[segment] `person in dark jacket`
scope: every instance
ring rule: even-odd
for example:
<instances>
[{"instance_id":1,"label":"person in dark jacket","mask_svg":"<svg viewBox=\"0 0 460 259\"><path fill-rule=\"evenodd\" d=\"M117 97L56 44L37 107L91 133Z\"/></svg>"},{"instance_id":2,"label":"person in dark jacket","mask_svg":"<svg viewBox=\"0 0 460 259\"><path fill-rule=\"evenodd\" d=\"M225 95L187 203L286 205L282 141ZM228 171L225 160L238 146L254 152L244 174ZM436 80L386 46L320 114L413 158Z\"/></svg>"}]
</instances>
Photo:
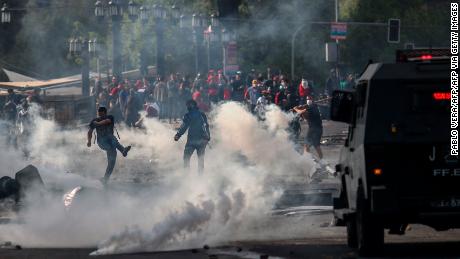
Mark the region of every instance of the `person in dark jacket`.
<instances>
[{"instance_id":1,"label":"person in dark jacket","mask_svg":"<svg viewBox=\"0 0 460 259\"><path fill-rule=\"evenodd\" d=\"M189 81L187 76L184 76L181 81L179 85L178 96L178 114L184 114L186 111L186 101L192 98L191 86L190 81Z\"/></svg>"},{"instance_id":2,"label":"person in dark jacket","mask_svg":"<svg viewBox=\"0 0 460 259\"><path fill-rule=\"evenodd\" d=\"M128 98L127 100L126 109L124 113L125 120L126 124L130 127L134 127L136 123L140 118L140 116L138 110L139 105L138 102L136 94L134 90L135 89L130 89Z\"/></svg>"},{"instance_id":3,"label":"person in dark jacket","mask_svg":"<svg viewBox=\"0 0 460 259\"><path fill-rule=\"evenodd\" d=\"M8 94L7 97L7 101L11 101L12 102L16 105L20 105L22 101L23 98L24 97L20 95L15 93L13 89L9 89L7 90Z\"/></svg>"},{"instance_id":4,"label":"person in dark jacket","mask_svg":"<svg viewBox=\"0 0 460 259\"><path fill-rule=\"evenodd\" d=\"M93 131L96 130L97 134L97 143L99 147L107 153L107 166L105 174L102 179L102 183L106 184L111 175L115 165L117 153L117 149L126 157L128 153L132 146L123 147L118 141L114 135L114 117L111 115L107 115L107 111L105 107L98 107L98 117L92 120L89 125L89 130L87 134L87 146L91 148L91 142Z\"/></svg>"},{"instance_id":5,"label":"person in dark jacket","mask_svg":"<svg viewBox=\"0 0 460 259\"><path fill-rule=\"evenodd\" d=\"M169 119L169 123L173 122L172 121L172 120L176 121L178 116L178 110L179 106L178 102L179 96L179 82L176 74L172 74L171 73L170 78L167 82L167 97L168 95L167 102L167 116Z\"/></svg>"},{"instance_id":6,"label":"person in dark jacket","mask_svg":"<svg viewBox=\"0 0 460 259\"><path fill-rule=\"evenodd\" d=\"M337 79L337 75L335 69L331 69L329 77L327 78L325 90L325 94L329 97L331 97L334 90L337 90L339 87L339 80Z\"/></svg>"},{"instance_id":7,"label":"person in dark jacket","mask_svg":"<svg viewBox=\"0 0 460 259\"><path fill-rule=\"evenodd\" d=\"M175 141L178 141L183 134L188 130L187 142L185 146L183 159L184 161L184 168L190 168L190 159L192 155L195 150L197 151L198 161L198 169L199 173L202 173L204 169L204 160L205 150L206 146L210 139L209 125L207 119L206 115L198 109L197 103L193 100L188 100L186 104L188 112L184 115L182 124L174 138Z\"/></svg>"},{"instance_id":8,"label":"person in dark jacket","mask_svg":"<svg viewBox=\"0 0 460 259\"><path fill-rule=\"evenodd\" d=\"M322 119L318 107L311 98L307 100L307 104L305 105L295 107L292 109L301 115L302 117L308 121L308 130L306 138L305 151L310 153L310 147L314 147L317 152L319 160L323 159L322 149L321 151L320 143L323 132Z\"/></svg>"},{"instance_id":9,"label":"person in dark jacket","mask_svg":"<svg viewBox=\"0 0 460 259\"><path fill-rule=\"evenodd\" d=\"M232 92L232 100L238 102L243 102L244 100L245 85L242 79L241 80L241 76L238 72L235 77L231 82Z\"/></svg>"}]
</instances>

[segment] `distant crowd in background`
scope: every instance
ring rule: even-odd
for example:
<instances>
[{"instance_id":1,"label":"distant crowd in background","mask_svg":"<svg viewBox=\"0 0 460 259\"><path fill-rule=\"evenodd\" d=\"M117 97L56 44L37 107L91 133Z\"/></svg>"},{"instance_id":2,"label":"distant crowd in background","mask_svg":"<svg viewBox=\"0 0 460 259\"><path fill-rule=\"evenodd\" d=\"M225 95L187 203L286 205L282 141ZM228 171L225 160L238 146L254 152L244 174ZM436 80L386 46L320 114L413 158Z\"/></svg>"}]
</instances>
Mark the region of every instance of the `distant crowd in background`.
<instances>
[{"instance_id":1,"label":"distant crowd in background","mask_svg":"<svg viewBox=\"0 0 460 259\"><path fill-rule=\"evenodd\" d=\"M253 70L245 74L239 71L231 76L225 76L222 70L210 70L207 75L198 73L195 78L177 73L172 73L166 78L161 76L134 80L125 79L120 82L114 77L110 83L97 78L91 92L96 96L97 107L107 107L108 113L113 115L116 121L123 121L129 126L134 127L139 125L142 119L139 111L144 110L147 117L157 117L174 123L185 114L186 110L185 102L191 98L196 101L200 109L204 112L209 112L212 106L220 102L235 101L246 105L251 112L257 115L260 119L264 119L265 107L270 104L274 104L278 106L284 111L292 110L295 106L306 104L307 100L313 100L317 102L327 101L334 89L353 89L355 82L354 76L350 74L343 80L337 80L336 70L331 70L324 87L320 90L305 75L300 82L292 82L284 75L268 76Z\"/></svg>"},{"instance_id":2,"label":"distant crowd in background","mask_svg":"<svg viewBox=\"0 0 460 259\"><path fill-rule=\"evenodd\" d=\"M252 70L247 73L238 71L230 76L224 75L222 70L210 70L206 75L198 73L194 78L178 73L172 73L167 78L159 76L135 80L125 79L118 81L114 76L111 82L97 78L92 87L91 94L96 97L96 107L106 107L109 114L113 115L116 122L122 122L131 127L141 127L144 119L141 115L145 113L145 117L155 117L172 123L181 118L186 112L186 101L192 99L196 101L200 110L207 113L217 103L228 101L235 101L244 105L262 121L265 117L266 105L274 104L284 111L290 111L296 106L306 104L308 99L318 103L322 102L327 104L333 90L338 89L352 89L355 84L355 77L351 74L339 80L334 69L332 69L323 87L318 87L305 76L298 82L292 82L283 74L270 76ZM18 93L9 88L6 98L3 98L1 119L7 124L8 135L27 135L28 130L29 110L31 103L42 104L43 102L40 89L25 93Z\"/></svg>"},{"instance_id":3,"label":"distant crowd in background","mask_svg":"<svg viewBox=\"0 0 460 259\"><path fill-rule=\"evenodd\" d=\"M195 101L200 110L207 113L218 103L229 101L239 102L261 120L265 119L266 107L271 104L277 105L283 111L292 111L310 102L321 104L320 111L322 117L327 119L328 110L321 110L329 105L329 98L335 89L352 89L355 85L355 77L351 74L343 78L337 77L336 70L331 70L329 75L323 87L316 86L306 75L297 82L292 82L283 74L271 76L251 70L247 74L238 71L230 76L224 75L222 70L210 70L206 75L198 73L194 78L180 73L172 73L166 78L159 76L134 80L126 78L120 81L114 77L109 80L96 79L91 90L91 94L96 100L96 110L100 107L106 107L108 113L114 117L115 122L124 123L128 126L142 128L145 118L157 118L173 123L182 118L187 111L186 102L191 99ZM0 98L2 128L6 129L7 141L10 145L17 146L20 139L26 140L33 130L33 125L29 111L32 103L39 105L44 104L41 89L36 89L32 91L19 93L9 89L7 95ZM295 138L299 136L300 125L298 115L290 127Z\"/></svg>"},{"instance_id":4,"label":"distant crowd in background","mask_svg":"<svg viewBox=\"0 0 460 259\"><path fill-rule=\"evenodd\" d=\"M32 131L32 127L31 118L29 111L32 104L41 105L43 102L41 95L40 96L41 90L40 89L36 89L26 94L19 94L12 90L13 89L8 89L5 103L3 104L2 115L2 119L4 123L6 136L7 145L17 146L18 136L28 137Z\"/></svg>"}]
</instances>

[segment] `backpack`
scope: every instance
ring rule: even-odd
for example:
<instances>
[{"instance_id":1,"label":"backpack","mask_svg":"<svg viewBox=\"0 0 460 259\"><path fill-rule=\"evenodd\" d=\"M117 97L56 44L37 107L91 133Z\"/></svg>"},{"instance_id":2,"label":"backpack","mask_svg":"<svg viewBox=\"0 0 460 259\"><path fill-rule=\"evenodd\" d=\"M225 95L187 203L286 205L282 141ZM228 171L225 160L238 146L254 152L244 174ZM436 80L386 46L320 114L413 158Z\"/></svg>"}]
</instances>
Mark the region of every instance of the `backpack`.
<instances>
[{"instance_id":1,"label":"backpack","mask_svg":"<svg viewBox=\"0 0 460 259\"><path fill-rule=\"evenodd\" d=\"M202 131L202 138L209 141L210 139L210 134L208 130L208 124L205 119L204 116L205 116L204 114L200 112L200 116L202 123L201 129Z\"/></svg>"}]
</instances>

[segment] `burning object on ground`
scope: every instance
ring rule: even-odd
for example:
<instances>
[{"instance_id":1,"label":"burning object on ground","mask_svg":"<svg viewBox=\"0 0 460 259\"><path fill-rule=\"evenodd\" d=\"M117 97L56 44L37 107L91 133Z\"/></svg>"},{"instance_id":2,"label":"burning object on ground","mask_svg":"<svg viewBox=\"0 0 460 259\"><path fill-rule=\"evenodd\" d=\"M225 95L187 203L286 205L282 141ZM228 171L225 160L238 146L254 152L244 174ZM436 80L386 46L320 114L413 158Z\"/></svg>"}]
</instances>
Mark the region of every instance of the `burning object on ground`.
<instances>
[{"instance_id":1,"label":"burning object on ground","mask_svg":"<svg viewBox=\"0 0 460 259\"><path fill-rule=\"evenodd\" d=\"M75 212L75 211L91 209L93 207L97 207L101 208L105 206L108 206L106 196L106 192L100 189L88 187L78 186L64 193L62 197L62 201L65 209L70 212Z\"/></svg>"}]
</instances>

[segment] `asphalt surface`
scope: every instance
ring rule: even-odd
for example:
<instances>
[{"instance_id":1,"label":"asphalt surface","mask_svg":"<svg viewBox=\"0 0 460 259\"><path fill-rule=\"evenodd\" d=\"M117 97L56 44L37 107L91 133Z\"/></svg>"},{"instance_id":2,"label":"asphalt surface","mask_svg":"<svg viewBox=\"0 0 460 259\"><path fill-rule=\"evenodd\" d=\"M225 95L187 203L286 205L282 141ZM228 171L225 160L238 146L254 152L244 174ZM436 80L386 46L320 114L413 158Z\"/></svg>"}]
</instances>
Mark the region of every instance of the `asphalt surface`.
<instances>
[{"instance_id":1,"label":"asphalt surface","mask_svg":"<svg viewBox=\"0 0 460 259\"><path fill-rule=\"evenodd\" d=\"M125 259L150 258L178 259L187 258L193 259L196 258L358 258L357 254L346 246L344 236L336 236L338 237L303 239L284 240L276 241L255 241L237 242L232 245L218 248L202 249L204 248L179 251L98 256L97 258ZM459 231L450 231L447 233L439 234L435 237L429 236L423 237L428 233L434 234L430 231L421 226L414 226L415 229L405 237L390 238L390 242L385 244L384 251L378 258L460 258L460 252L459 250L460 242L452 239L460 239ZM73 259L96 258L88 254L95 250L91 248L79 249L24 249L12 247L0 249L0 258L5 259L23 259L27 258L40 259L45 259L64 258Z\"/></svg>"},{"instance_id":2,"label":"asphalt surface","mask_svg":"<svg viewBox=\"0 0 460 259\"><path fill-rule=\"evenodd\" d=\"M286 190L272 212L272 216L265 222L261 223L248 233L255 233L240 240L231 241L218 247L212 247L208 249L201 248L178 251L97 256L101 258L127 258L131 259L144 258L192 258L337 258L358 258L357 254L346 246L346 231L344 227L336 227L332 225L332 206L331 197L337 189L338 182L327 169L321 168L315 176L318 181L308 184L296 182L285 182ZM384 251L379 257L384 258L460 258L460 230L450 230L442 232L437 232L427 227L419 225L411 225L405 236L386 235ZM25 258L42 259L67 258L72 259L95 258L88 255L96 248L86 248L82 249L72 248L57 249L49 248L45 249L23 248L14 244L3 244L0 248L0 259L14 259ZM332 168L338 157L342 138L346 133L346 125L324 121L323 151L325 155L325 160ZM263 229L269 228L270 232Z\"/></svg>"}]
</instances>

